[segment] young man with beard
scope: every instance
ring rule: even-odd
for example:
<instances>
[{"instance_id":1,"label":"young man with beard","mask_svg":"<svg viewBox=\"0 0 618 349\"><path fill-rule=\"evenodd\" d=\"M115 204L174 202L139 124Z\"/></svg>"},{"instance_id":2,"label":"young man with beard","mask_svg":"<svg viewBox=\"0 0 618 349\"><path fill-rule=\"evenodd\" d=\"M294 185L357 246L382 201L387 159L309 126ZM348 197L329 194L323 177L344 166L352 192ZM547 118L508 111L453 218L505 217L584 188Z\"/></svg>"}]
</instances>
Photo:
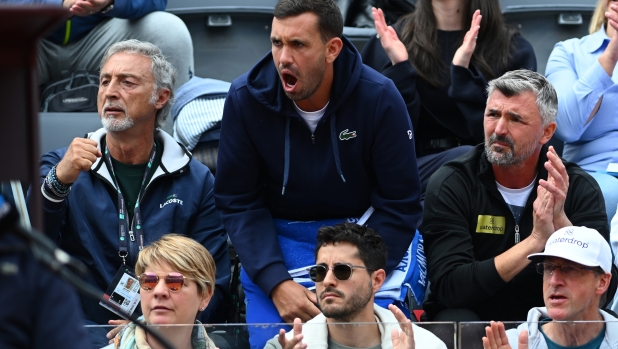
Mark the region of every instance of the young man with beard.
<instances>
[{"instance_id":1,"label":"young man with beard","mask_svg":"<svg viewBox=\"0 0 618 349\"><path fill-rule=\"evenodd\" d=\"M226 99L222 123L215 189L216 204L243 266L241 278L247 301L247 323L291 323L297 317L306 321L319 314L314 293L293 280L291 273L314 264L312 251L317 229L286 231L292 224L278 224L283 221L330 221L326 225L371 213L365 225L378 231L388 247L387 275L394 271L410 247L421 214L420 189L412 129L404 101L392 81L364 65L354 45L342 35L343 21L340 10L333 0L282 0L275 7L271 33L272 51L247 73L233 82ZM262 348L271 335L258 339L259 333L250 333L252 348Z\"/></svg>"},{"instance_id":2,"label":"young man with beard","mask_svg":"<svg viewBox=\"0 0 618 349\"><path fill-rule=\"evenodd\" d=\"M596 231L585 227L565 227L555 232L548 240L543 253L538 253L527 256L536 266L537 272L543 275L543 295L545 306L529 309L527 322L514 329L506 331L502 322L492 322L486 329L486 335L483 339L484 349L511 349L511 347L522 349L539 349L571 347L597 349L612 349L618 347L618 318L598 308L605 303L611 279L612 255L609 243Z\"/></svg>"},{"instance_id":3,"label":"young man with beard","mask_svg":"<svg viewBox=\"0 0 618 349\"><path fill-rule=\"evenodd\" d=\"M176 233L186 235L203 244L211 253L217 264L217 287L205 316L222 313L216 310L228 289L230 267L226 233L214 204L213 189L214 179L207 167L198 162L168 134L158 128L170 110L174 95L175 70L155 45L135 40L129 40L110 45L101 62L100 83L98 95L98 110L104 127L82 138L75 138L69 147L50 152L42 157L40 171L42 186L31 191L30 195L42 193L46 234L58 242L60 247L90 267L86 280L100 289L107 290L121 267L135 265L138 253L144 246L168 233ZM82 297L83 311L90 324L105 324L119 316L100 306L97 301ZM93 340L94 347L104 347L107 343L104 332L100 342Z\"/></svg>"},{"instance_id":4,"label":"young man with beard","mask_svg":"<svg viewBox=\"0 0 618 349\"><path fill-rule=\"evenodd\" d=\"M558 229L573 225L585 226L598 230L607 241L609 237L603 197L595 180L575 164L561 160L552 147L546 147L556 128L557 97L554 88L542 75L526 70L517 70L505 74L489 83L487 105L484 120L485 142L461 157L445 165L431 177L427 191L422 229L428 265L431 294L424 307L430 319L435 321L510 320L525 320L527 309L544 304L541 290L542 279L526 256L542 251L549 236Z\"/></svg>"},{"instance_id":5,"label":"young man with beard","mask_svg":"<svg viewBox=\"0 0 618 349\"><path fill-rule=\"evenodd\" d=\"M282 329L278 336L268 341L265 349L291 349L295 347L303 349L322 348L381 348L412 349L416 347L425 349L446 348L445 344L429 331L412 324L396 306L390 305L388 310L374 304L374 295L384 282L386 276L385 269L387 257L386 247L381 237L372 229L352 223L343 223L330 227L323 227L319 229L315 254L316 265L309 269L309 273L316 286L317 305L322 313L310 320L303 326L299 318L295 319L293 330L287 333ZM347 327L345 323L356 323Z\"/></svg>"}]
</instances>

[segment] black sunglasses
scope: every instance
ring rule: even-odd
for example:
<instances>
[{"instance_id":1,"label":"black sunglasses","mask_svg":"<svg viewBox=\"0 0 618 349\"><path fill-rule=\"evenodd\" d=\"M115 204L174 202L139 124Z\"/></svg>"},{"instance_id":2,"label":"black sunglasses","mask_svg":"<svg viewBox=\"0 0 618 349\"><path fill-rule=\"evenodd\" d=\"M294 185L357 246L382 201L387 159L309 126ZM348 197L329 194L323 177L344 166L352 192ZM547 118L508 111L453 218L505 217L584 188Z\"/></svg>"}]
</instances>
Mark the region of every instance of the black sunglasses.
<instances>
[{"instance_id":1,"label":"black sunglasses","mask_svg":"<svg viewBox=\"0 0 618 349\"><path fill-rule=\"evenodd\" d=\"M371 269L364 266L360 266L343 263L335 263L333 267L329 267L325 265L316 265L309 268L307 270L312 281L317 282L322 282L325 278L328 271L332 269L334 275L337 280L342 281L349 280L352 274L354 268L358 268L365 269L371 272L375 270Z\"/></svg>"}]
</instances>

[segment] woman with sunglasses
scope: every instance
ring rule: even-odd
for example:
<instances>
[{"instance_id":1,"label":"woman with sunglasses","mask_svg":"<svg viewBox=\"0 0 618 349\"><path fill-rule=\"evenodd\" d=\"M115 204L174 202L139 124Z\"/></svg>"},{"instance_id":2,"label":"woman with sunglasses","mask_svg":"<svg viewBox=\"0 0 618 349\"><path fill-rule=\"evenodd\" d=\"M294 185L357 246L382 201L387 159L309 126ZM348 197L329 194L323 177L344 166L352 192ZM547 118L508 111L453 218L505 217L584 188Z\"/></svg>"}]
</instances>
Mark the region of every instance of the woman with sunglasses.
<instances>
[{"instance_id":1,"label":"woman with sunglasses","mask_svg":"<svg viewBox=\"0 0 618 349\"><path fill-rule=\"evenodd\" d=\"M196 317L206 308L212 295L215 282L215 263L209 252L200 244L191 238L174 234L168 234L144 248L139 254L135 270L140 283L141 308L143 316L139 319L149 325L173 325L184 324L189 325L200 324ZM169 327L163 326L158 329L176 348L203 349L214 349L215 345L207 335L203 326L177 326ZM114 343L105 349L143 349L153 347L159 343L134 324L129 324L115 337Z\"/></svg>"},{"instance_id":2,"label":"woman with sunglasses","mask_svg":"<svg viewBox=\"0 0 618 349\"><path fill-rule=\"evenodd\" d=\"M530 43L515 30L505 24L498 0L417 0L415 11L402 17L394 26L387 26L383 11L373 8L373 13L377 36L370 39L362 50L362 61L392 80L404 99L413 125L418 168L423 193L430 176L444 163L470 150L472 146L484 141L483 119L487 96L486 92L487 82L509 71L523 68L533 70L537 68L535 53Z\"/></svg>"}]
</instances>

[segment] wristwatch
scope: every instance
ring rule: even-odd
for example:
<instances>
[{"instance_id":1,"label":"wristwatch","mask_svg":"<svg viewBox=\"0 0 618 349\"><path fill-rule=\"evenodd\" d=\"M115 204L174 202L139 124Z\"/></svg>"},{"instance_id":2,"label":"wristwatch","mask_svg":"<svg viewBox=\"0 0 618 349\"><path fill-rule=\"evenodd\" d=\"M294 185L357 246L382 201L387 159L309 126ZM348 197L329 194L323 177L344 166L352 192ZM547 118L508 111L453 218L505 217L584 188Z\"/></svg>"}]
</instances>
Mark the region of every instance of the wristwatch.
<instances>
[{"instance_id":1,"label":"wristwatch","mask_svg":"<svg viewBox=\"0 0 618 349\"><path fill-rule=\"evenodd\" d=\"M105 14L112 10L114 7L114 1L112 0L110 4L102 9L100 11L101 14Z\"/></svg>"}]
</instances>

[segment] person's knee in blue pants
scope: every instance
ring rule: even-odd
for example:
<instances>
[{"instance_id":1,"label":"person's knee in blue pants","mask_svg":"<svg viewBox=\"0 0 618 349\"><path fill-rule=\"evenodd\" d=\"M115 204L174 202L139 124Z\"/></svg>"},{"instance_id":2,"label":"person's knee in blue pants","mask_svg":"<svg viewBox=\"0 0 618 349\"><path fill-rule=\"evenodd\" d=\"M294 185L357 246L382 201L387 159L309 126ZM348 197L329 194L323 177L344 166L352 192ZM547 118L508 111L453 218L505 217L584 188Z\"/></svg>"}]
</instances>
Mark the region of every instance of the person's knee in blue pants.
<instances>
[{"instance_id":1,"label":"person's knee in blue pants","mask_svg":"<svg viewBox=\"0 0 618 349\"><path fill-rule=\"evenodd\" d=\"M280 316L277 309L272 301L257 285L253 284L243 269L241 271L241 282L245 293L246 313L246 319L248 327L249 337L249 341L252 349L263 349L267 341L276 336L281 328L287 331L291 330L291 326L283 325L274 326L271 324L279 324L284 322ZM256 326L253 324L270 324L271 326L264 325Z\"/></svg>"}]
</instances>

